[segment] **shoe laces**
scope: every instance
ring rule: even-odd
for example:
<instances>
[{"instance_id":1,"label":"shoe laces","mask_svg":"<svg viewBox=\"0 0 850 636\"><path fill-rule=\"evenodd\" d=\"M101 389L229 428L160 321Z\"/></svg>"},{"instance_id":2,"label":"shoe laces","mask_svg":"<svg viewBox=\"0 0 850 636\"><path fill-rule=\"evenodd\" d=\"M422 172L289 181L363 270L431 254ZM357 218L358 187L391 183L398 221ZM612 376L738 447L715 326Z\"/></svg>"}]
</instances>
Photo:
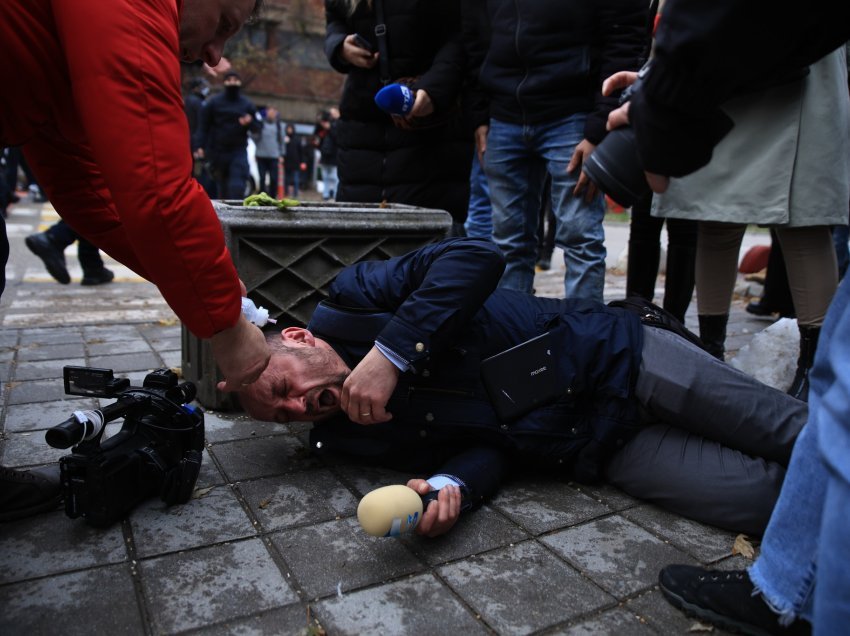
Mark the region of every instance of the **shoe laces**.
<instances>
[{"instance_id":1,"label":"shoe laces","mask_svg":"<svg viewBox=\"0 0 850 636\"><path fill-rule=\"evenodd\" d=\"M29 471L9 468L0 466L0 478L7 481L16 481L20 482L25 481L37 481L37 477Z\"/></svg>"},{"instance_id":2,"label":"shoe laces","mask_svg":"<svg viewBox=\"0 0 850 636\"><path fill-rule=\"evenodd\" d=\"M701 575L697 578L701 582L709 581L714 582L727 582L732 580L736 580L740 581L744 579L744 571L732 571L730 572L712 572L711 574Z\"/></svg>"}]
</instances>

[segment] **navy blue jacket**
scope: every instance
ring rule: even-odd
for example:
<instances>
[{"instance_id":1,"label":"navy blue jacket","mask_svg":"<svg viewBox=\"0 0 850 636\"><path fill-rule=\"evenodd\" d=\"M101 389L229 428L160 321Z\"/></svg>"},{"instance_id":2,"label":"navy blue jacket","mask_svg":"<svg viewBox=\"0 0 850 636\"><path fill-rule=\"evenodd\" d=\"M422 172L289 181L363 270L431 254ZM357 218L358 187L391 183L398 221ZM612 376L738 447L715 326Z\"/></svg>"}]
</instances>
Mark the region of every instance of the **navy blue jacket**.
<instances>
[{"instance_id":1,"label":"navy blue jacket","mask_svg":"<svg viewBox=\"0 0 850 636\"><path fill-rule=\"evenodd\" d=\"M358 263L344 270L330 286L330 300L337 305L372 314L387 312L373 334L352 328L350 321L328 329L315 320L307 327L334 347L349 366L355 366L376 340L411 364L411 370L402 374L387 408L394 417L387 423L368 426L355 425L342 415L316 425L311 432L311 447L315 452L340 451L399 470L453 474L465 484L466 504L477 503L495 493L508 467L525 463L555 470L563 477L586 481L598 480L605 460L637 431L638 413L633 391L641 355L642 331L636 315L589 301L538 298L521 292L495 289L505 265L499 249L489 241L474 239L450 239L386 261ZM499 422L480 379L480 361L547 331L551 334L557 355L557 371L564 389L563 397L512 422Z\"/></svg>"},{"instance_id":2,"label":"navy blue jacket","mask_svg":"<svg viewBox=\"0 0 850 636\"><path fill-rule=\"evenodd\" d=\"M489 117L513 124L538 124L568 117L577 113L588 113L584 137L596 145L604 137L607 115L617 102L617 96L603 97L601 93L602 80L618 71L639 69L645 48L649 2L640 0L463 0L463 18L464 40L471 70L479 85L472 95L473 122L476 127L489 123Z\"/></svg>"},{"instance_id":3,"label":"navy blue jacket","mask_svg":"<svg viewBox=\"0 0 850 636\"><path fill-rule=\"evenodd\" d=\"M244 126L238 122L240 117L246 114L255 115L256 109L253 103L241 94L234 98L229 97L226 93L220 93L206 101L202 112L200 141L205 152L209 156L247 149L248 132L259 132L262 127L262 122L254 118L248 126Z\"/></svg>"}]
</instances>

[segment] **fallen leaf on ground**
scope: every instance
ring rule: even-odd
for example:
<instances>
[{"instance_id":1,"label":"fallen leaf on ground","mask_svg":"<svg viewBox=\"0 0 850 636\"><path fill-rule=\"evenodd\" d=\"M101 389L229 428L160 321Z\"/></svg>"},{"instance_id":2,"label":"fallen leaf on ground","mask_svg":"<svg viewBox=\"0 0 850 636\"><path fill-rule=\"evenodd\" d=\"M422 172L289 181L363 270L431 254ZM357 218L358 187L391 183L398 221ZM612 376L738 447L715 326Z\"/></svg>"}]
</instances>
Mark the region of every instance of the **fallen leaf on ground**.
<instances>
[{"instance_id":1,"label":"fallen leaf on ground","mask_svg":"<svg viewBox=\"0 0 850 636\"><path fill-rule=\"evenodd\" d=\"M707 624L697 621L689 627L688 632L713 632L714 628L712 625Z\"/></svg>"},{"instance_id":2,"label":"fallen leaf on ground","mask_svg":"<svg viewBox=\"0 0 850 636\"><path fill-rule=\"evenodd\" d=\"M214 486L211 487L195 489L192 495L192 499L198 499L202 498L208 494L212 489L213 491Z\"/></svg>"},{"instance_id":3,"label":"fallen leaf on ground","mask_svg":"<svg viewBox=\"0 0 850 636\"><path fill-rule=\"evenodd\" d=\"M739 554L745 558L750 560L754 559L755 553L755 549L748 536L740 533L735 539L732 551L733 555Z\"/></svg>"},{"instance_id":4,"label":"fallen leaf on ground","mask_svg":"<svg viewBox=\"0 0 850 636\"><path fill-rule=\"evenodd\" d=\"M259 503L259 507L260 509L264 509L268 507L268 505L272 502L272 498L268 498L268 499L261 500Z\"/></svg>"}]
</instances>

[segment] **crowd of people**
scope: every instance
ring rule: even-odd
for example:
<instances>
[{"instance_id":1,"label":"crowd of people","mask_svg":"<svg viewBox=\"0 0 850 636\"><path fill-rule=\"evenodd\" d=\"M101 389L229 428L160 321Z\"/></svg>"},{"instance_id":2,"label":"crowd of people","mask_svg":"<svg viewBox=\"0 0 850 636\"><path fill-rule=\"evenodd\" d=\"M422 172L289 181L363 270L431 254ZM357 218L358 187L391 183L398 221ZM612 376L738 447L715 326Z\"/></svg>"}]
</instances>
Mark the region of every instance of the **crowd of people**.
<instances>
[{"instance_id":1,"label":"crowd of people","mask_svg":"<svg viewBox=\"0 0 850 636\"><path fill-rule=\"evenodd\" d=\"M310 446L318 452L354 452L386 465L403 456L432 477L407 484L418 492L437 491L416 532L441 535L494 492L508 473L534 468L581 481L603 480L690 518L764 537L761 556L748 571L714 572L689 566L667 566L658 581L669 602L709 623L750 633L783 633L813 625L816 633L837 633L850 617L847 520L850 509L850 286L840 280L831 227L846 225L850 198L850 100L844 43L850 35L848 8L815 0L803 15L765 0L700 2L505 0L326 0L326 56L331 67L346 76L339 104L320 113L309 145L273 105L255 106L231 68L212 97L208 80L196 78L182 94L181 61L219 65L225 42L262 9L262 0L185 0L179 5L92 0L10 0L0 4L1 48L15 63L0 68L2 83L32 87L0 99L0 145L20 148L38 183L63 219L60 225L27 240L58 280L68 274L55 255L79 237L154 282L191 333L210 340L225 391L237 391L245 408L259 419L314 421ZM337 277L308 325L265 336L240 314L241 285L209 199L242 199L249 181L248 139L255 144L260 189L298 198L307 151L318 150L326 200L403 203L446 210L453 220L450 239L386 261L354 264ZM765 387L722 362L726 323L740 238L747 223L770 225L781 248L801 337L797 377L787 393ZM671 229L665 308L640 313L602 305L605 265L603 194L582 168L611 130L630 124L650 194L635 205L628 291L652 300L661 220ZM549 339L556 393L513 416L500 415L480 375L485 359L541 337ZM0 521L55 507L60 496L55 473L0 468ZM535 265L551 258L541 223L547 218L553 241L564 253L564 300L533 296ZM386 113L373 99L380 88L396 83L409 87L414 102L404 115ZM696 285L701 342L680 325ZM621 90L632 83L629 101L619 104ZM0 260L9 259L4 235Z\"/></svg>"}]
</instances>

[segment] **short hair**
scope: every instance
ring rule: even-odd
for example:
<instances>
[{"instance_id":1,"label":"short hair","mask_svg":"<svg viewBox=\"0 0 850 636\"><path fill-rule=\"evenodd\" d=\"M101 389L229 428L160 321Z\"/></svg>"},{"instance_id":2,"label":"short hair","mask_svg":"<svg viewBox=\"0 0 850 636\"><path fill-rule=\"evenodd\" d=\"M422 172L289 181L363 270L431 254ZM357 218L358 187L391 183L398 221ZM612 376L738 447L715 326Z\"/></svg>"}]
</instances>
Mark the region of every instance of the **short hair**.
<instances>
[{"instance_id":1,"label":"short hair","mask_svg":"<svg viewBox=\"0 0 850 636\"><path fill-rule=\"evenodd\" d=\"M241 81L241 77L239 73L231 70L231 71L226 72L223 77L223 80L226 80L230 78L235 78L240 81Z\"/></svg>"}]
</instances>

